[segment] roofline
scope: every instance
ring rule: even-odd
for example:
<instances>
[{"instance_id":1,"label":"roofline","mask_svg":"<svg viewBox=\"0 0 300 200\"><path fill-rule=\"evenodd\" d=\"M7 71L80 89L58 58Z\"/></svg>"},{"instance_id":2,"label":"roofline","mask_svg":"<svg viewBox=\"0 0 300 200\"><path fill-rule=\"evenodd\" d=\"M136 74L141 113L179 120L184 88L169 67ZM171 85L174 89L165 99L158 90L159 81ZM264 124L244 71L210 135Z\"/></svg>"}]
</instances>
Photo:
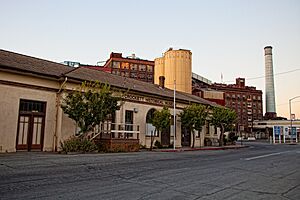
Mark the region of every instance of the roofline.
<instances>
[{"instance_id":1,"label":"roofline","mask_svg":"<svg viewBox=\"0 0 300 200\"><path fill-rule=\"evenodd\" d=\"M13 72L20 74L25 74L30 75L28 74L35 75L36 75L48 78L50 77L50 79L56 78L54 79L58 79L64 74L62 74L58 76L49 74L41 73L29 70L20 69L13 66L0 65L0 70L4 71ZM5 70L2 70L3 69Z\"/></svg>"},{"instance_id":2,"label":"roofline","mask_svg":"<svg viewBox=\"0 0 300 200\"><path fill-rule=\"evenodd\" d=\"M41 58L31 56L15 52L2 49L0 49L0 50L15 54L19 55L20 56L29 57L27 58L37 59L41 61L48 62L55 64L61 65L64 66L68 66L57 62L52 61Z\"/></svg>"}]
</instances>

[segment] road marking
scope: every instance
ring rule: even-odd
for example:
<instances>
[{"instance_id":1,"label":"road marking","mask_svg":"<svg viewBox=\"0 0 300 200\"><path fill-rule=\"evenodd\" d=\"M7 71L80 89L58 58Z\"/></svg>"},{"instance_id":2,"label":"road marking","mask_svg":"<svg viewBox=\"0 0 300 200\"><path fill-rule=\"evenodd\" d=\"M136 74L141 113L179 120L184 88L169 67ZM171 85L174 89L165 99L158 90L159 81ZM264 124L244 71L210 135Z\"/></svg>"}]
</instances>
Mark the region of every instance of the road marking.
<instances>
[{"instance_id":1,"label":"road marking","mask_svg":"<svg viewBox=\"0 0 300 200\"><path fill-rule=\"evenodd\" d=\"M247 160L247 161L261 158L265 158L266 157L278 155L290 152L291 151L283 151L285 152L280 152L268 154L264 155L258 156L247 158L244 159Z\"/></svg>"}]
</instances>

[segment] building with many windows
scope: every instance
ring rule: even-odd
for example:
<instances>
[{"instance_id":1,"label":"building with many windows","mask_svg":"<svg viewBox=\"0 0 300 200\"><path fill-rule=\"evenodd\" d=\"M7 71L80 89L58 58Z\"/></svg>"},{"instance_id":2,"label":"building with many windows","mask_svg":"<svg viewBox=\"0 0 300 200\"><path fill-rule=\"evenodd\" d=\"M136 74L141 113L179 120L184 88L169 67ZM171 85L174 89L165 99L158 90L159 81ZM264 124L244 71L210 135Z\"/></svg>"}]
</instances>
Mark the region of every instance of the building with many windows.
<instances>
[{"instance_id":1,"label":"building with many windows","mask_svg":"<svg viewBox=\"0 0 300 200\"><path fill-rule=\"evenodd\" d=\"M211 88L218 91L223 91L225 94L225 106L232 109L236 111L238 117L237 126L237 130L241 131L252 132L253 126L253 120L262 120L263 118L262 91L255 88L257 87L249 86L245 86L245 78L237 78L235 84L225 84L215 83L211 85Z\"/></svg>"},{"instance_id":2,"label":"building with many windows","mask_svg":"<svg viewBox=\"0 0 300 200\"><path fill-rule=\"evenodd\" d=\"M103 71L125 77L136 79L145 82L154 83L154 61L147 60L141 59L137 57L133 53L131 56L125 57L122 56L122 53L116 53L112 52L109 59L105 62L104 66L98 65L102 63L100 62L96 65L81 64L79 62L65 61L61 64L64 64L73 67L83 67Z\"/></svg>"},{"instance_id":3,"label":"building with many windows","mask_svg":"<svg viewBox=\"0 0 300 200\"><path fill-rule=\"evenodd\" d=\"M237 78L235 84L231 84L211 83L211 81L204 81L201 79L193 77L193 94L227 107L233 110L237 113L238 119L236 125L236 131L252 132L254 120L262 120L263 116L262 91L255 88L257 87L249 86L245 86L245 78ZM210 91L215 94L211 94L207 96L202 96L206 93ZM217 95L217 91L223 93L223 101L221 94Z\"/></svg>"}]
</instances>

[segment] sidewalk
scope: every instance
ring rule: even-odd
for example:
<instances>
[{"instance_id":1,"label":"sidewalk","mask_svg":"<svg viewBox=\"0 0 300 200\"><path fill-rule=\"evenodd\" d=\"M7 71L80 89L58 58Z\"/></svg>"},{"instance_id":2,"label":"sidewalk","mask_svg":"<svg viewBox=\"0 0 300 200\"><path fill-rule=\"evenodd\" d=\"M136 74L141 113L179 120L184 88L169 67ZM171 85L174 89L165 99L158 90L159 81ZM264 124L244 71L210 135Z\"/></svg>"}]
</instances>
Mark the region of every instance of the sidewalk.
<instances>
[{"instance_id":1,"label":"sidewalk","mask_svg":"<svg viewBox=\"0 0 300 200\"><path fill-rule=\"evenodd\" d=\"M176 148L175 150L171 148L169 149L153 149L153 151L158 152L175 152L192 151L198 151L215 150L222 150L233 149L237 149L246 148L250 146L244 145L230 145L228 146L224 146L220 147L216 146L202 147L201 148L199 147L195 148L187 147Z\"/></svg>"}]
</instances>

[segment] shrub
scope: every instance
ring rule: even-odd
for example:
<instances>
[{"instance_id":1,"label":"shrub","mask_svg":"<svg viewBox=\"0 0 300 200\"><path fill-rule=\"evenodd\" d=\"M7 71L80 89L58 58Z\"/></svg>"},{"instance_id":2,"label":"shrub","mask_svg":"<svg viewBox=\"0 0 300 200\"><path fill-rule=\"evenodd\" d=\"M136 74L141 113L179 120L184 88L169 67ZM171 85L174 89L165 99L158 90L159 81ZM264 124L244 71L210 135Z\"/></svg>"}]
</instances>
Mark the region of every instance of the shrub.
<instances>
[{"instance_id":1,"label":"shrub","mask_svg":"<svg viewBox=\"0 0 300 200\"><path fill-rule=\"evenodd\" d=\"M61 148L63 152L93 152L97 150L98 150L97 146L92 142L87 139L79 137L70 137L70 138L62 142L61 143Z\"/></svg>"},{"instance_id":2,"label":"shrub","mask_svg":"<svg viewBox=\"0 0 300 200\"><path fill-rule=\"evenodd\" d=\"M156 140L154 144L155 147L160 149L161 147L162 149L162 146L160 142Z\"/></svg>"},{"instance_id":3,"label":"shrub","mask_svg":"<svg viewBox=\"0 0 300 200\"><path fill-rule=\"evenodd\" d=\"M235 142L236 140L237 142L238 136L236 136L234 132L230 132L228 135L228 142L232 143L233 145Z\"/></svg>"}]
</instances>

